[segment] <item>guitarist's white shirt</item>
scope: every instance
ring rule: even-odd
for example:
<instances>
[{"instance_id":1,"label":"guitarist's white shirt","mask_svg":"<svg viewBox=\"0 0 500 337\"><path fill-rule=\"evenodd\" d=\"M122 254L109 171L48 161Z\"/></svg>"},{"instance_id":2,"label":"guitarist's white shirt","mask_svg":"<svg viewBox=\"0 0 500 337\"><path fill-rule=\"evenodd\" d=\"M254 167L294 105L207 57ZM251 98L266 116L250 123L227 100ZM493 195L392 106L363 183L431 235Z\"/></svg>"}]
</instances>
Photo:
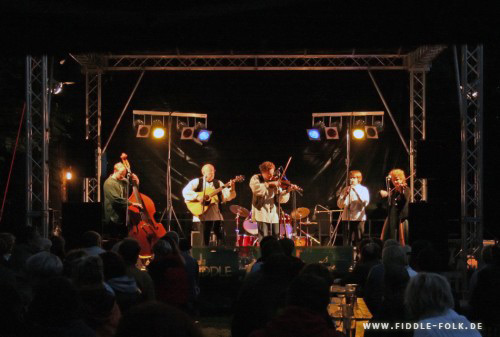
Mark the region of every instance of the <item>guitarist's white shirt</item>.
<instances>
[{"instance_id":1,"label":"guitarist's white shirt","mask_svg":"<svg viewBox=\"0 0 500 337\"><path fill-rule=\"evenodd\" d=\"M214 221L219 220L223 221L223 217L220 211L218 203L213 203L203 215L199 217L193 215L193 222L208 221ZM182 193L185 201L192 201L196 199L198 195L196 191L200 182L200 178L195 178L188 183L183 189ZM224 188L221 192L223 198L222 202L226 202L231 200L236 197L236 191L229 188ZM207 182L204 177L202 183L204 188L216 189L213 183L216 179L211 182ZM219 181L220 186L222 186L224 182Z\"/></svg>"}]
</instances>

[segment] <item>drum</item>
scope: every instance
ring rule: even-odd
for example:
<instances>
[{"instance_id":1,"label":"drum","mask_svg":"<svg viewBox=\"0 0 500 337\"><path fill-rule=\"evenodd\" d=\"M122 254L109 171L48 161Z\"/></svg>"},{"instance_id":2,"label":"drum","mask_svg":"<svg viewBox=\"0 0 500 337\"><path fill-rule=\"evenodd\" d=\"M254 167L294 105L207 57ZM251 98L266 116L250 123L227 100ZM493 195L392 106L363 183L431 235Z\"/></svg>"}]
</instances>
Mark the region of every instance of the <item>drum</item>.
<instances>
[{"instance_id":1,"label":"drum","mask_svg":"<svg viewBox=\"0 0 500 337\"><path fill-rule=\"evenodd\" d=\"M252 221L252 216L251 211L248 217L247 217L243 223L243 227L245 230L247 232L252 235L257 235L258 233L258 226L257 222Z\"/></svg>"},{"instance_id":2,"label":"drum","mask_svg":"<svg viewBox=\"0 0 500 337\"><path fill-rule=\"evenodd\" d=\"M296 236L298 237L294 237L293 240L295 244L295 247L300 247L311 246L311 243L309 238L305 236Z\"/></svg>"},{"instance_id":3,"label":"drum","mask_svg":"<svg viewBox=\"0 0 500 337\"><path fill-rule=\"evenodd\" d=\"M285 235L287 238L291 238L293 227L291 223L291 216L283 212L280 221L280 233L281 235Z\"/></svg>"},{"instance_id":4,"label":"drum","mask_svg":"<svg viewBox=\"0 0 500 337\"><path fill-rule=\"evenodd\" d=\"M240 235L238 238L238 245L241 247L246 247L255 245L256 241L256 237L255 236L247 235Z\"/></svg>"}]
</instances>

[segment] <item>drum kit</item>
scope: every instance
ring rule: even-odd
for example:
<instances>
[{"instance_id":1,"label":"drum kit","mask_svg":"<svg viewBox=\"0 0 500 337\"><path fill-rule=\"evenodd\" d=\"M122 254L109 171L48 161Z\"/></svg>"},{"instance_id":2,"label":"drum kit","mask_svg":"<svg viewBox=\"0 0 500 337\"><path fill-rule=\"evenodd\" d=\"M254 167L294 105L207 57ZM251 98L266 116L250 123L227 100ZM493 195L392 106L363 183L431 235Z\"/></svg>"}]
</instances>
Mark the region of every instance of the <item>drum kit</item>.
<instances>
[{"instance_id":1,"label":"drum kit","mask_svg":"<svg viewBox=\"0 0 500 337\"><path fill-rule=\"evenodd\" d=\"M319 244L319 240L318 240L309 234L309 226L316 225L319 223L315 222L310 222L308 216L310 212L309 208L301 207L292 211L290 215L282 212L280 216L280 236L292 239L297 247L311 246L313 241ZM231 205L229 208L232 213L236 215L236 246L243 247L254 246L258 245L258 226L257 222L253 221L251 212L242 206L236 205ZM243 218L243 226L244 232L240 235L240 217ZM294 233L292 219L297 221L296 231ZM303 226L306 226L305 231L303 230Z\"/></svg>"}]
</instances>

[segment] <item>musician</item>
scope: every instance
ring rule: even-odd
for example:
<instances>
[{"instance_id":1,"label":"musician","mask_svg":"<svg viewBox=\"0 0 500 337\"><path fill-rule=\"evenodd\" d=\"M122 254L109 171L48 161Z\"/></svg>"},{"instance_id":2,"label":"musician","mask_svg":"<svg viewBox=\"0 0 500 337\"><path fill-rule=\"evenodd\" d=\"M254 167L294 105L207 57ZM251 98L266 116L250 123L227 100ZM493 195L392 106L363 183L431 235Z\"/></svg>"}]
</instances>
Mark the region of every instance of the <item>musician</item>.
<instances>
[{"instance_id":1,"label":"musician","mask_svg":"<svg viewBox=\"0 0 500 337\"><path fill-rule=\"evenodd\" d=\"M349 186L343 188L337 201L338 208L344 208L341 217L343 223L345 239L344 240L344 245L351 244L355 248L361 239L364 232L364 226L366 219L366 214L365 210L370 200L369 190L361 184L362 180L362 173L358 170L353 170L349 172Z\"/></svg>"},{"instance_id":2,"label":"musician","mask_svg":"<svg viewBox=\"0 0 500 337\"><path fill-rule=\"evenodd\" d=\"M126 213L129 206L134 206L138 208L142 208L141 204L128 201L129 181L127 177L128 172L125 166L120 161L114 165L114 172L105 180L103 188L104 194L104 211L105 223L107 227L107 232L114 238L125 238L128 234L128 230L126 222ZM139 183L139 179L135 174L131 174L130 177L138 186Z\"/></svg>"},{"instance_id":3,"label":"musician","mask_svg":"<svg viewBox=\"0 0 500 337\"><path fill-rule=\"evenodd\" d=\"M236 192L234 186L234 181L231 181L230 187L222 189L222 190L218 195L218 202L210 204L207 210L201 215L198 217L193 215L193 228L196 223L203 223L203 238L205 246L209 245L211 231L213 230L217 238L217 244L225 244L224 234L222 225L223 221L223 217L220 210L220 204L231 200L236 197ZM203 194L200 195L196 192L203 192L207 190L207 188L216 189L224 184L219 180L215 179L215 167L210 164L206 164L201 168L202 177L196 178L190 181L184 188L182 192L185 201L203 201ZM189 242L191 241L191 228L185 231Z\"/></svg>"},{"instance_id":4,"label":"musician","mask_svg":"<svg viewBox=\"0 0 500 337\"><path fill-rule=\"evenodd\" d=\"M252 221L258 222L258 232L259 242L264 237L270 235L278 238L279 235L278 203L287 203L290 197L290 191L297 186L293 185L284 190L279 186L279 182L273 179L275 172L275 165L271 162L267 161L260 164L259 168L261 173L253 175L249 184L253 194L252 201Z\"/></svg>"},{"instance_id":5,"label":"musician","mask_svg":"<svg viewBox=\"0 0 500 337\"><path fill-rule=\"evenodd\" d=\"M387 179L391 182L394 187L387 190L381 190L380 193L381 197L388 198L388 215L383 227L381 240L395 239L400 241L403 246L408 242L408 207L410 199L410 190L407 185L404 171L400 169L391 170Z\"/></svg>"}]
</instances>

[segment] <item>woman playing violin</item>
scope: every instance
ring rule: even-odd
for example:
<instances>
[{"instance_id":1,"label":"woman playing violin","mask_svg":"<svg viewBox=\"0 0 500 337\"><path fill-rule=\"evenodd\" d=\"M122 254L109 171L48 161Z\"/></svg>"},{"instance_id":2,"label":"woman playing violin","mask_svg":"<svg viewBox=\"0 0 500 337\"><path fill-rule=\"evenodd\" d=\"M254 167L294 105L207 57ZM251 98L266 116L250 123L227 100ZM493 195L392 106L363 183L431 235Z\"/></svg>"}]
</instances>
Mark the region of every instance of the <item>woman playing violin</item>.
<instances>
[{"instance_id":1,"label":"woman playing violin","mask_svg":"<svg viewBox=\"0 0 500 337\"><path fill-rule=\"evenodd\" d=\"M381 197L388 198L388 216L385 222L382 232L381 240L392 239L398 239L403 246L408 242L408 207L410 199L410 190L407 185L404 171L400 169L394 169L390 171L388 178L392 184L393 188L389 186L388 190L381 190L380 193Z\"/></svg>"}]
</instances>

